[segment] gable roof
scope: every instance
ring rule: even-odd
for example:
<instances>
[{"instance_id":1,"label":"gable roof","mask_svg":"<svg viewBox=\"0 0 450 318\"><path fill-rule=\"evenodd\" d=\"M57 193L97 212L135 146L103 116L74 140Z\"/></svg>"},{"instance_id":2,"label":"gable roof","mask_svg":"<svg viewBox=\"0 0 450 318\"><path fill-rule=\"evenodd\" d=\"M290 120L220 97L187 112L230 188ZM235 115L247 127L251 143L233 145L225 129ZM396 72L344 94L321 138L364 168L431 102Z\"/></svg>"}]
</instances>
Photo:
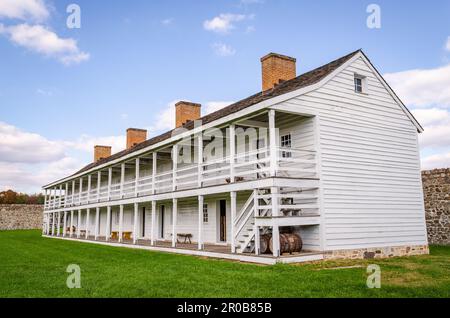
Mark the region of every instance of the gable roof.
<instances>
[{"instance_id":1,"label":"gable roof","mask_svg":"<svg viewBox=\"0 0 450 318\"><path fill-rule=\"evenodd\" d=\"M212 113L199 118L203 125L207 124L249 107L278 96L298 90L318 83L336 70L356 55L361 54L367 60L389 89L394 98L398 101L401 107L405 109L407 114L420 131L422 128L417 121L384 80L364 53L359 49L322 66L300 75L293 79L283 82L271 89L257 93ZM62 179L69 178L125 156L133 153L171 138L174 134L175 128L164 133L140 143L128 149L123 150L108 157L89 164L70 176ZM190 130L194 129L194 122L191 121L182 126L185 129ZM58 182L56 181L50 184Z\"/></svg>"},{"instance_id":2,"label":"gable roof","mask_svg":"<svg viewBox=\"0 0 450 318\"><path fill-rule=\"evenodd\" d=\"M283 82L272 89L257 93L253 95L200 118L201 124L206 124L261 102L280 95L317 83L336 69L360 51L361 50L357 50L336 60L301 75L293 79ZM174 129L140 143L131 148L123 150L112 155L111 156L89 164L78 171L74 175L87 171L95 167L114 160L126 155L168 139L173 136ZM190 130L194 128L194 122L190 121L183 125L183 128Z\"/></svg>"}]
</instances>

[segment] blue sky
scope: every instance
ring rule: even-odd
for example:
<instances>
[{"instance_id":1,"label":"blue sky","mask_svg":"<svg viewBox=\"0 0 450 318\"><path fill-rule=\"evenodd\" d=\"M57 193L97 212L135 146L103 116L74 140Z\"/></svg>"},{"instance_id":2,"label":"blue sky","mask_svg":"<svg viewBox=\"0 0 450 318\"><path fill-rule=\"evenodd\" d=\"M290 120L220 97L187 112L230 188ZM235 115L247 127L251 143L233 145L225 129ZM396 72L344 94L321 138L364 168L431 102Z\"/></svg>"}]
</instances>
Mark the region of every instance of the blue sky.
<instances>
[{"instance_id":1,"label":"blue sky","mask_svg":"<svg viewBox=\"0 0 450 318\"><path fill-rule=\"evenodd\" d=\"M148 128L152 136L170 127L172 118L170 108L174 101L184 99L202 103L206 112L260 91L260 57L272 51L296 57L299 74L361 47L382 74L386 74L401 97L424 125L430 135L421 137L422 155L426 167L450 166L450 93L444 92L450 85L450 41L450 1L435 1L431 4L402 1L296 1L278 0L128 1L0 0L0 129L0 188L13 187L21 191L37 191L43 183L73 171L92 160L92 145L98 142L111 143L116 151L123 147L125 129L131 127ZM366 7L373 2L381 7L381 29L368 29ZM68 29L66 7L75 2L81 9L81 29ZM428 92L430 83L434 83L439 96L416 95L417 90ZM406 78L415 80L404 84Z\"/></svg>"}]
</instances>

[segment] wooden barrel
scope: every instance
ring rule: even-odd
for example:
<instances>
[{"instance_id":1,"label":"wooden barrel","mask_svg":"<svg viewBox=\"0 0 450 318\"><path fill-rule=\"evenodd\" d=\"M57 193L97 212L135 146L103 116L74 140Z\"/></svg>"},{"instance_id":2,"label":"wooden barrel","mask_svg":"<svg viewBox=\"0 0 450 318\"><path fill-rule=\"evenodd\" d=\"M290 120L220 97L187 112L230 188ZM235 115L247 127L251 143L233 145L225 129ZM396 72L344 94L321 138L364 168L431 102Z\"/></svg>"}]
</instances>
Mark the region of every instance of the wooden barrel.
<instances>
[{"instance_id":1,"label":"wooden barrel","mask_svg":"<svg viewBox=\"0 0 450 318\"><path fill-rule=\"evenodd\" d=\"M302 241L299 235L291 233L283 233L285 234L280 234L280 254L284 253L288 253L299 252L302 250ZM273 241L271 236L269 243L269 247L271 253L272 251Z\"/></svg>"},{"instance_id":2,"label":"wooden barrel","mask_svg":"<svg viewBox=\"0 0 450 318\"><path fill-rule=\"evenodd\" d=\"M260 252L261 254L265 254L270 253L270 242L271 236L266 234L260 236Z\"/></svg>"}]
</instances>

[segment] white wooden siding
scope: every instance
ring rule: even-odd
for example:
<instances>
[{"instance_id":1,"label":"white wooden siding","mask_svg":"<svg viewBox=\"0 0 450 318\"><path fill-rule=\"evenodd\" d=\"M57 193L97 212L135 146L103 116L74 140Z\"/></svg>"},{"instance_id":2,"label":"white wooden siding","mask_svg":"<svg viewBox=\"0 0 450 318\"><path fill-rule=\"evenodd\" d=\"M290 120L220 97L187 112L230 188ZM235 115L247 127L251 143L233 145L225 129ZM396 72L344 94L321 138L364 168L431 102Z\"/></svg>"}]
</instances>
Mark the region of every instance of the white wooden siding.
<instances>
[{"instance_id":1,"label":"white wooden siding","mask_svg":"<svg viewBox=\"0 0 450 318\"><path fill-rule=\"evenodd\" d=\"M363 59L359 58L348 67L319 89L279 104L301 111L314 113L319 116L322 180L323 187L324 241L326 250L420 244L427 244L425 226L416 129L408 117L376 77ZM367 80L367 95L354 92L353 77L355 73L366 76ZM303 231L307 245L310 234Z\"/></svg>"}]
</instances>

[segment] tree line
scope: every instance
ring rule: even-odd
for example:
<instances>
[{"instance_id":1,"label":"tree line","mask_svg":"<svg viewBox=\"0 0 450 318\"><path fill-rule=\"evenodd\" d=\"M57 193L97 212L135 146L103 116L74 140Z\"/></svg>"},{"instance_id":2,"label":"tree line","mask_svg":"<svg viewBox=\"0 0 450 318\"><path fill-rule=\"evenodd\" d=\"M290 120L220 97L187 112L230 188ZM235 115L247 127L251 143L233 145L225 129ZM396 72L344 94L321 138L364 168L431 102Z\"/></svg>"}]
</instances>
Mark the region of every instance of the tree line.
<instances>
[{"instance_id":1,"label":"tree line","mask_svg":"<svg viewBox=\"0 0 450 318\"><path fill-rule=\"evenodd\" d=\"M44 204L44 200L45 200L44 196L42 193L36 194L31 194L31 195L23 193L19 193L12 190L8 190L0 192L0 204Z\"/></svg>"}]
</instances>

